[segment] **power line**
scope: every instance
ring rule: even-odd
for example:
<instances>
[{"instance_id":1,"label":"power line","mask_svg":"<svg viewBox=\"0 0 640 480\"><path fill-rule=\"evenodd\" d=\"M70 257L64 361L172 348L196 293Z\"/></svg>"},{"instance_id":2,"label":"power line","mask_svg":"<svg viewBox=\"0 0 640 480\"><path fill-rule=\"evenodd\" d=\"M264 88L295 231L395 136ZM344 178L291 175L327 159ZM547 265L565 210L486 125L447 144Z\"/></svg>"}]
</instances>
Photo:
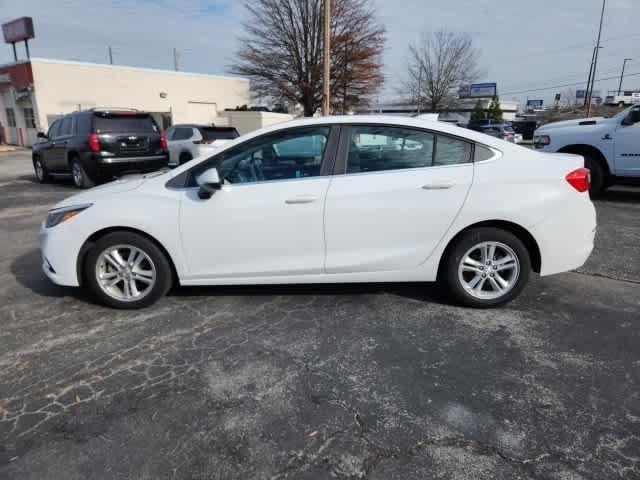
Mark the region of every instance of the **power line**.
<instances>
[{"instance_id":1,"label":"power line","mask_svg":"<svg viewBox=\"0 0 640 480\"><path fill-rule=\"evenodd\" d=\"M567 87L584 85L584 81L579 81L581 82L577 82L551 86L532 89L516 91L505 92L501 92L501 95L513 95L527 93L543 91L561 88ZM596 79L595 78L594 83L609 80L619 79L620 75L615 76L607 77ZM625 78L627 77L640 76L640 72L635 72L637 73L625 74Z\"/></svg>"}]
</instances>

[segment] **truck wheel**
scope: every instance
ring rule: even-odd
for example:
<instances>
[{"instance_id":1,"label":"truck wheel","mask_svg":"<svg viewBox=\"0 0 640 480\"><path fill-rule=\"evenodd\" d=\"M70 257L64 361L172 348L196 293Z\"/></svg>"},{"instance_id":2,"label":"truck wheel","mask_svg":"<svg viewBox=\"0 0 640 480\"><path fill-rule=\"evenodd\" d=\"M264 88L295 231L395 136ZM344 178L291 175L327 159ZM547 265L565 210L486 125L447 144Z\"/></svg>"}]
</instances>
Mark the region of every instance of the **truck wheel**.
<instances>
[{"instance_id":1,"label":"truck wheel","mask_svg":"<svg viewBox=\"0 0 640 480\"><path fill-rule=\"evenodd\" d=\"M95 183L91 179L87 174L81 164L79 160L74 158L70 163L71 169L74 185L78 188L84 189L93 187Z\"/></svg>"},{"instance_id":2,"label":"truck wheel","mask_svg":"<svg viewBox=\"0 0 640 480\"><path fill-rule=\"evenodd\" d=\"M606 173L600 162L596 160L592 157L588 155L584 155L585 163L585 167L590 170L591 178L591 186L589 191L592 196L598 195L603 191L605 184Z\"/></svg>"},{"instance_id":3,"label":"truck wheel","mask_svg":"<svg viewBox=\"0 0 640 480\"><path fill-rule=\"evenodd\" d=\"M622 101L618 103L618 107L622 108L625 107L625 103Z\"/></svg>"}]
</instances>

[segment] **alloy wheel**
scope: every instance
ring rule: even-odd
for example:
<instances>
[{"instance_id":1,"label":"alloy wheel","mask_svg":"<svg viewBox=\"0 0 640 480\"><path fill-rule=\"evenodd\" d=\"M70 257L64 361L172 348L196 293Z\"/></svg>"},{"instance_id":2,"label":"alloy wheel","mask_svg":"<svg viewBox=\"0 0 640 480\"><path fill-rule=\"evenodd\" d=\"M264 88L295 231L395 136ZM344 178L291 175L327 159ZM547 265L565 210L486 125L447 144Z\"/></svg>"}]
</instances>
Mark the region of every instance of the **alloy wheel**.
<instances>
[{"instance_id":1,"label":"alloy wheel","mask_svg":"<svg viewBox=\"0 0 640 480\"><path fill-rule=\"evenodd\" d=\"M130 245L123 244L110 247L101 253L98 257L95 269L96 280L100 288L109 296L120 301L131 302L140 300L151 292L157 280L157 273L156 268L150 256L140 248Z\"/></svg>"},{"instance_id":2,"label":"alloy wheel","mask_svg":"<svg viewBox=\"0 0 640 480\"><path fill-rule=\"evenodd\" d=\"M462 256L458 268L458 278L465 291L474 298L485 300L491 300L499 298L505 295L514 288L520 275L520 263L518 257L512 248L502 242L485 241L477 244L471 248Z\"/></svg>"},{"instance_id":3,"label":"alloy wheel","mask_svg":"<svg viewBox=\"0 0 640 480\"><path fill-rule=\"evenodd\" d=\"M72 165L72 172L74 184L79 187L82 187L84 184L84 175L80 166L76 161Z\"/></svg>"},{"instance_id":4,"label":"alloy wheel","mask_svg":"<svg viewBox=\"0 0 640 480\"><path fill-rule=\"evenodd\" d=\"M44 169L42 164L40 160L36 160L34 164L35 168L36 177L38 181L42 182L44 178Z\"/></svg>"}]
</instances>

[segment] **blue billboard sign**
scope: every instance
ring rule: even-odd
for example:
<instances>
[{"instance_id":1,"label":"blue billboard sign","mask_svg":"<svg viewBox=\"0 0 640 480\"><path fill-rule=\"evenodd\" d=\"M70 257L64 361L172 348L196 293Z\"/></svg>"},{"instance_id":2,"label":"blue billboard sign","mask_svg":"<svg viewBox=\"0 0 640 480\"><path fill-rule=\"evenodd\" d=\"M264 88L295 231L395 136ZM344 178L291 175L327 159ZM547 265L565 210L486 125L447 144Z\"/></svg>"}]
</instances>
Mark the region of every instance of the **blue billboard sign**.
<instances>
[{"instance_id":1,"label":"blue billboard sign","mask_svg":"<svg viewBox=\"0 0 640 480\"><path fill-rule=\"evenodd\" d=\"M497 95L497 83L479 83L477 84L463 85L459 90L459 98L489 98L493 97Z\"/></svg>"},{"instance_id":2,"label":"blue billboard sign","mask_svg":"<svg viewBox=\"0 0 640 480\"><path fill-rule=\"evenodd\" d=\"M544 101L541 99L537 99L533 100L527 100L527 107L531 107L534 108L538 107L538 108L543 106Z\"/></svg>"},{"instance_id":3,"label":"blue billboard sign","mask_svg":"<svg viewBox=\"0 0 640 480\"><path fill-rule=\"evenodd\" d=\"M576 90L576 98L579 99L584 99L586 96L586 90L582 89L580 90Z\"/></svg>"}]
</instances>

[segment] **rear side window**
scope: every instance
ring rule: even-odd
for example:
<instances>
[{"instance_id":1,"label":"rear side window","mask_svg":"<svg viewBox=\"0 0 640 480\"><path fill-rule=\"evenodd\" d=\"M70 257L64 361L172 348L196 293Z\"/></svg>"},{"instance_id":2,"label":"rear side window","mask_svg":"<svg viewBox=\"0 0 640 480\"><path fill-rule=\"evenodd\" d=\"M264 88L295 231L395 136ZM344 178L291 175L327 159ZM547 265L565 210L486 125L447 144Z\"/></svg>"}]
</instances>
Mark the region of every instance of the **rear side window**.
<instances>
[{"instance_id":1,"label":"rear side window","mask_svg":"<svg viewBox=\"0 0 640 480\"><path fill-rule=\"evenodd\" d=\"M204 140L208 141L217 140L221 140L234 139L240 136L235 128L210 128L204 127L199 129L200 132Z\"/></svg>"},{"instance_id":2,"label":"rear side window","mask_svg":"<svg viewBox=\"0 0 640 480\"><path fill-rule=\"evenodd\" d=\"M76 117L76 134L79 135L85 136L89 134L91 129L90 116L86 114L81 114Z\"/></svg>"},{"instance_id":3,"label":"rear side window","mask_svg":"<svg viewBox=\"0 0 640 480\"><path fill-rule=\"evenodd\" d=\"M71 135L72 127L72 118L71 116L67 116L62 119L60 126L60 129L57 136L62 136Z\"/></svg>"},{"instance_id":4,"label":"rear side window","mask_svg":"<svg viewBox=\"0 0 640 480\"><path fill-rule=\"evenodd\" d=\"M461 140L450 137L442 136L438 135L437 138L433 165L438 166L460 164L471 162L471 144Z\"/></svg>"},{"instance_id":5,"label":"rear side window","mask_svg":"<svg viewBox=\"0 0 640 480\"><path fill-rule=\"evenodd\" d=\"M158 129L152 119L149 115L96 115L94 125L95 133L157 133Z\"/></svg>"},{"instance_id":6,"label":"rear side window","mask_svg":"<svg viewBox=\"0 0 640 480\"><path fill-rule=\"evenodd\" d=\"M435 135L420 130L398 127L376 126L353 126L351 130L347 167L347 173L357 173L415 168L431 166L432 162Z\"/></svg>"},{"instance_id":7,"label":"rear side window","mask_svg":"<svg viewBox=\"0 0 640 480\"><path fill-rule=\"evenodd\" d=\"M193 135L193 130L192 128L182 127L176 127L173 136L172 140L185 140L190 139Z\"/></svg>"}]
</instances>

